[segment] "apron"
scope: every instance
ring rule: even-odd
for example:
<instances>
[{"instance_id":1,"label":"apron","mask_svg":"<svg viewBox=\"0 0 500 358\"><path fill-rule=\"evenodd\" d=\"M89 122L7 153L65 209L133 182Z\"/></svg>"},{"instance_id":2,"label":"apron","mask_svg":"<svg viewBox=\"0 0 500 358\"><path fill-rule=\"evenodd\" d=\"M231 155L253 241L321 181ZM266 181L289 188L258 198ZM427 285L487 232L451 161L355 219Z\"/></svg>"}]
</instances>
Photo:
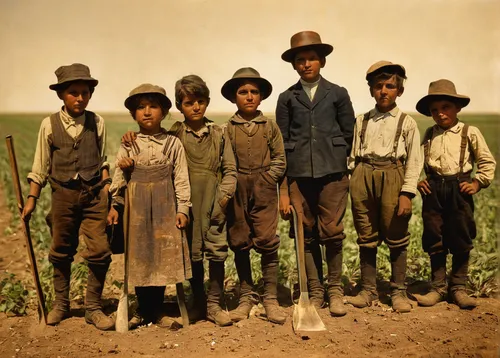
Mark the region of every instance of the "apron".
<instances>
[{"instance_id":1,"label":"apron","mask_svg":"<svg viewBox=\"0 0 500 358\"><path fill-rule=\"evenodd\" d=\"M176 197L172 180L173 165L169 163L160 165L148 166L137 165L134 169L128 184L129 224L128 246L129 264L129 276L128 281L129 287L142 286L162 286L179 283L191 278L191 267L187 240L175 226L176 208Z\"/></svg>"}]
</instances>

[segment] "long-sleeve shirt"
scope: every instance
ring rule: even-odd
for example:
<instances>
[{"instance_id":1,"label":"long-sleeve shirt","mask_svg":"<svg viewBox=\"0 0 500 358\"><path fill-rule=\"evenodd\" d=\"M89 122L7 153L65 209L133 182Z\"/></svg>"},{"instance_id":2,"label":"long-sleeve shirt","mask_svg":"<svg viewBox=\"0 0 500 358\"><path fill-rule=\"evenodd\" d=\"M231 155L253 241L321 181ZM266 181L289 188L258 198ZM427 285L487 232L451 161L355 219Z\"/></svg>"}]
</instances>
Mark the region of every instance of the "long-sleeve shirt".
<instances>
[{"instance_id":1,"label":"long-sleeve shirt","mask_svg":"<svg viewBox=\"0 0 500 358\"><path fill-rule=\"evenodd\" d=\"M124 205L122 189L126 187L127 181L123 172L117 164L122 158L129 157L133 158L136 165L148 166L166 164L169 162L173 164L173 182L175 191L177 206L177 212L182 213L189 217L189 207L191 207L190 197L191 195L187 163L183 146L179 139L175 137L171 150L164 155L163 151L167 138L172 135L166 133L165 131L152 135L137 134L136 143L139 149L138 154L132 149L121 145L116 157L116 165L112 183L109 190L112 196L112 205Z\"/></svg>"},{"instance_id":2,"label":"long-sleeve shirt","mask_svg":"<svg viewBox=\"0 0 500 358\"><path fill-rule=\"evenodd\" d=\"M398 124L402 112L397 106L390 111L385 113L380 112L375 108L369 112L369 117L363 142L361 143L360 136L364 118L364 114L357 116L355 125L353 145L348 164L348 168L352 171L356 163L356 157L371 159L390 159L395 156L398 159L402 159L405 164L405 175L403 185L400 191L415 194L418 180L421 171L420 136L416 122L411 116L407 115L403 122L402 132L396 150L394 154L394 141Z\"/></svg>"},{"instance_id":3,"label":"long-sleeve shirt","mask_svg":"<svg viewBox=\"0 0 500 358\"><path fill-rule=\"evenodd\" d=\"M28 182L34 182L42 187L46 185L50 171L52 162L52 158L50 145L52 133L52 128L50 120L50 115L42 120L39 131L37 144L31 172L28 175ZM85 113L76 118L71 117L64 109L64 106L60 111L60 117L64 128L69 135L74 139L80 135L84 127L85 119ZM101 158L105 158L106 140L106 132L103 118L95 113L95 118L97 130L100 153ZM109 164L104 161L100 169L109 168ZM74 178L78 179L78 172Z\"/></svg>"},{"instance_id":4,"label":"long-sleeve shirt","mask_svg":"<svg viewBox=\"0 0 500 358\"><path fill-rule=\"evenodd\" d=\"M458 174L460 171L459 165L461 140L461 133L464 126L463 122L458 121L456 125L446 130L435 124L432 128L432 132L429 149L429 156L425 158L424 143L422 143L421 155L423 159L421 164L426 164L429 168L438 174L445 176ZM465 152L463 172L473 171L474 163L477 163L477 170L475 174L475 179L477 179L482 187L486 187L490 185L494 177L496 162L483 136L477 127L469 126L468 133L468 146Z\"/></svg>"}]
</instances>

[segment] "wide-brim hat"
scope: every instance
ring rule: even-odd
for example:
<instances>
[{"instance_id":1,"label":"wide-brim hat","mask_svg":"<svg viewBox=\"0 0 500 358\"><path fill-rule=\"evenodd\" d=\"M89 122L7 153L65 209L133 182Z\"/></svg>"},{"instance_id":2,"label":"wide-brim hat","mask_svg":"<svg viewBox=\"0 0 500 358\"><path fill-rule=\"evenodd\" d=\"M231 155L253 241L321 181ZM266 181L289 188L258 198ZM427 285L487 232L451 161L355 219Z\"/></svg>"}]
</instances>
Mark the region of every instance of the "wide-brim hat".
<instances>
[{"instance_id":1,"label":"wide-brim hat","mask_svg":"<svg viewBox=\"0 0 500 358\"><path fill-rule=\"evenodd\" d=\"M333 46L322 42L319 34L313 31L303 31L293 35L290 40L290 49L286 50L281 56L282 59L287 62L293 62L297 52L308 50L315 50L319 56L324 57L328 56L333 50Z\"/></svg>"},{"instance_id":2,"label":"wide-brim hat","mask_svg":"<svg viewBox=\"0 0 500 358\"><path fill-rule=\"evenodd\" d=\"M370 80L368 79L381 73L397 74L406 79L406 71L403 65L393 63L389 61L382 60L375 63L371 65L367 71L366 76L366 80Z\"/></svg>"},{"instance_id":3,"label":"wide-brim hat","mask_svg":"<svg viewBox=\"0 0 500 358\"><path fill-rule=\"evenodd\" d=\"M60 88L62 84L75 81L84 81L89 82L90 87L96 87L99 81L91 76L89 67L83 64L78 63L74 63L74 64L62 66L58 68L55 72L58 82L49 86L50 89L56 91Z\"/></svg>"},{"instance_id":4,"label":"wide-brim hat","mask_svg":"<svg viewBox=\"0 0 500 358\"><path fill-rule=\"evenodd\" d=\"M436 81L431 82L429 86L428 94L418 101L416 107L417 111L422 114L427 116L431 116L430 109L430 105L431 101L440 100L449 100L453 102L458 104L461 108L465 107L469 104L470 100L469 96L462 95L457 93L454 83L449 80L445 79L441 79Z\"/></svg>"},{"instance_id":5,"label":"wide-brim hat","mask_svg":"<svg viewBox=\"0 0 500 358\"><path fill-rule=\"evenodd\" d=\"M168 97L167 98L166 92L164 88L159 86L147 83L144 83L130 91L129 95L124 102L125 107L130 111L136 110L132 106L132 100L137 96L147 94L158 94L159 99L162 107L168 110L172 107L172 103Z\"/></svg>"},{"instance_id":6,"label":"wide-brim hat","mask_svg":"<svg viewBox=\"0 0 500 358\"><path fill-rule=\"evenodd\" d=\"M253 68L249 67L245 67L237 70L231 79L225 82L221 89L221 92L224 97L234 103L237 88L239 87L242 82L248 81L255 82L259 88L261 95L261 99L263 100L269 97L272 92L272 86L270 82L264 78L260 76L259 72Z\"/></svg>"}]
</instances>

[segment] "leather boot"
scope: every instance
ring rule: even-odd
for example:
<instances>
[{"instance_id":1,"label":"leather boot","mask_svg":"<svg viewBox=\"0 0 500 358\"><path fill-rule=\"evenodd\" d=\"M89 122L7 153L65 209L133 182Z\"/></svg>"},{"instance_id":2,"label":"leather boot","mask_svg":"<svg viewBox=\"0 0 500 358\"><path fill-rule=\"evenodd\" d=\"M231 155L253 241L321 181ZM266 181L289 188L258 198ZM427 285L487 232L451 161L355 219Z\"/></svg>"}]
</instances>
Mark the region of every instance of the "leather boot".
<instances>
[{"instance_id":1,"label":"leather boot","mask_svg":"<svg viewBox=\"0 0 500 358\"><path fill-rule=\"evenodd\" d=\"M286 320L286 316L279 306L277 299L277 287L279 264L278 255L276 251L275 253L262 254L261 259L261 266L264 284L263 304L267 317L269 321L278 324L284 324Z\"/></svg>"},{"instance_id":2,"label":"leather boot","mask_svg":"<svg viewBox=\"0 0 500 358\"><path fill-rule=\"evenodd\" d=\"M315 307L317 309L324 307L324 295L323 274L321 253L321 249L318 243L316 241L305 245L305 257L307 281L310 301Z\"/></svg>"},{"instance_id":3,"label":"leather boot","mask_svg":"<svg viewBox=\"0 0 500 358\"><path fill-rule=\"evenodd\" d=\"M215 323L220 326L227 326L232 325L232 321L227 311L223 310L220 305L221 297L223 297L224 291L224 262L209 261L209 286L207 302L207 319Z\"/></svg>"},{"instance_id":4,"label":"leather boot","mask_svg":"<svg viewBox=\"0 0 500 358\"><path fill-rule=\"evenodd\" d=\"M47 316L47 325L56 325L66 318L68 318L70 314L70 303L69 299L70 287L71 263L59 263L57 264L53 264L53 282L55 294L55 298L52 309Z\"/></svg>"},{"instance_id":5,"label":"leather boot","mask_svg":"<svg viewBox=\"0 0 500 358\"><path fill-rule=\"evenodd\" d=\"M338 317L343 316L347 313L343 301L343 290L341 285L342 269L342 260L343 256L342 249L342 241L337 241L326 244L326 254L328 269L328 287L329 307L330 315Z\"/></svg>"},{"instance_id":6,"label":"leather boot","mask_svg":"<svg viewBox=\"0 0 500 358\"><path fill-rule=\"evenodd\" d=\"M376 270L377 248L360 247L360 260L361 282L361 291L356 296L347 298L349 303L358 308L364 308L371 305L373 301L377 299L378 297L376 286Z\"/></svg>"},{"instance_id":7,"label":"leather boot","mask_svg":"<svg viewBox=\"0 0 500 358\"><path fill-rule=\"evenodd\" d=\"M406 248L402 249L390 249L391 267L392 274L390 283L391 289L391 293L392 307L395 312L406 313L411 311L412 306L406 294L406 287L405 283L407 260L407 252Z\"/></svg>"},{"instance_id":8,"label":"leather boot","mask_svg":"<svg viewBox=\"0 0 500 358\"><path fill-rule=\"evenodd\" d=\"M443 301L446 296L447 287L446 276L446 253L442 252L430 255L431 269L431 283L432 287L431 291L424 295L413 294L420 306L427 307L433 306L439 302Z\"/></svg>"},{"instance_id":9,"label":"leather boot","mask_svg":"<svg viewBox=\"0 0 500 358\"><path fill-rule=\"evenodd\" d=\"M109 330L113 328L115 324L114 320L103 313L102 309L101 298L104 286L107 271L109 267L109 264L98 265L90 264L88 266L89 270L85 303L86 310L85 315L85 319L88 324L92 324L100 330Z\"/></svg>"},{"instance_id":10,"label":"leather boot","mask_svg":"<svg viewBox=\"0 0 500 358\"><path fill-rule=\"evenodd\" d=\"M253 285L250 262L250 255L249 251L235 251L235 264L240 283L240 294L238 307L230 312L230 317L233 322L237 322L248 318L253 306L258 303L258 295L253 289Z\"/></svg>"},{"instance_id":11,"label":"leather boot","mask_svg":"<svg viewBox=\"0 0 500 358\"><path fill-rule=\"evenodd\" d=\"M450 294L453 301L462 309L471 309L477 306L476 300L469 296L466 292L466 285L468 270L468 266L470 254L469 252L461 254L454 254L452 258L452 270L450 278Z\"/></svg>"},{"instance_id":12,"label":"leather boot","mask_svg":"<svg viewBox=\"0 0 500 358\"><path fill-rule=\"evenodd\" d=\"M166 328L172 330L177 330L183 326L165 313L164 300L166 286L151 286L147 288L149 293L148 294L154 324L161 328Z\"/></svg>"},{"instance_id":13,"label":"leather boot","mask_svg":"<svg viewBox=\"0 0 500 358\"><path fill-rule=\"evenodd\" d=\"M191 321L195 322L206 318L207 298L205 293L204 280L204 271L203 260L199 261L191 261L192 269L192 277L193 278L189 279L193 295L193 304L192 308L189 313L189 317Z\"/></svg>"}]
</instances>

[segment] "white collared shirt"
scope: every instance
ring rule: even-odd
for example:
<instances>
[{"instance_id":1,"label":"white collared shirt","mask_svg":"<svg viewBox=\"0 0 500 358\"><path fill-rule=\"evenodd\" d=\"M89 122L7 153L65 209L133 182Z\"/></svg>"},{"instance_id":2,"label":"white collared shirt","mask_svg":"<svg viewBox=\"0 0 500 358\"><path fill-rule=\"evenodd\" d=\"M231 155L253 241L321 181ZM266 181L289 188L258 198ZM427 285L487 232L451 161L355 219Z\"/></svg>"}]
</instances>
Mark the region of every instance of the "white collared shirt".
<instances>
[{"instance_id":1,"label":"white collared shirt","mask_svg":"<svg viewBox=\"0 0 500 358\"><path fill-rule=\"evenodd\" d=\"M318 80L312 83L307 82L301 79L300 80L301 85L311 101L313 101L314 97L315 94L319 84L321 77Z\"/></svg>"}]
</instances>

